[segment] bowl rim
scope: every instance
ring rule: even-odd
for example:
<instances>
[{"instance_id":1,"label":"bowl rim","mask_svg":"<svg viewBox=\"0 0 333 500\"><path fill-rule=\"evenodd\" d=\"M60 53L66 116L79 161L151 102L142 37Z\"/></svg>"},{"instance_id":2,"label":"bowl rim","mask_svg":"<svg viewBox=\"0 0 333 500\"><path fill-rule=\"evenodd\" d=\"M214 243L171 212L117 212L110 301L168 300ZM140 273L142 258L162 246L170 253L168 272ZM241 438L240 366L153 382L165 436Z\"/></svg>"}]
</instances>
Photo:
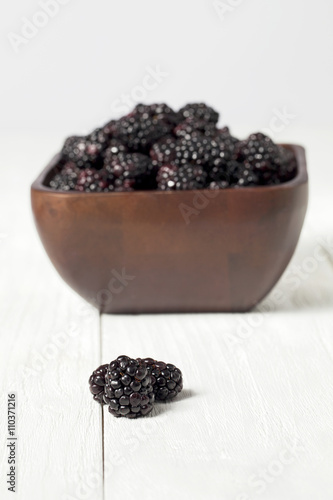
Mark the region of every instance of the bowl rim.
<instances>
[{"instance_id":1,"label":"bowl rim","mask_svg":"<svg viewBox=\"0 0 333 500\"><path fill-rule=\"evenodd\" d=\"M51 170L55 168L61 157L60 151L51 160L34 181L31 186L31 191L45 192L58 197L81 197L84 195L90 197L97 197L132 196L145 196L154 194L156 196L178 196L187 193L203 193L207 192L212 193L212 190L206 188L198 190L172 190L168 191L156 190L140 190L128 192L102 192L94 193L74 191L60 191L45 185L46 178L50 174ZM229 188L218 190L219 194L232 193L266 192L292 188L308 182L308 176L305 152L305 148L301 145L290 143L283 143L279 145L292 150L295 155L297 163L297 173L295 177L289 181L277 185L259 186L248 186L237 189Z\"/></svg>"}]
</instances>

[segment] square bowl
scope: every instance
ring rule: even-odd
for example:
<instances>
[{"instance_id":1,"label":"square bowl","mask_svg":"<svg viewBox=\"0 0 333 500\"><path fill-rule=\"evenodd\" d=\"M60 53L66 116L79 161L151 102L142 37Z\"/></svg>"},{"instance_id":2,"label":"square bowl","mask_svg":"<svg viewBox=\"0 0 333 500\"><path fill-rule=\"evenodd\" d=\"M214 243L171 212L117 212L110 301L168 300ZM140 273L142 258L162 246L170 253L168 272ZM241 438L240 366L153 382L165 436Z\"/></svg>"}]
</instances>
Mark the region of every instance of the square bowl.
<instances>
[{"instance_id":1,"label":"square bowl","mask_svg":"<svg viewBox=\"0 0 333 500\"><path fill-rule=\"evenodd\" d=\"M297 162L297 175L290 181L279 185L218 190L168 191L145 191L102 193L60 192L46 186L57 167L59 155L55 157L33 184L31 189L32 207L38 232L48 255L61 277L80 295L104 313L226 312L248 311L261 301L277 282L291 259L298 241L306 212L308 197L308 180L304 147L290 144L285 146L294 152Z\"/></svg>"}]
</instances>

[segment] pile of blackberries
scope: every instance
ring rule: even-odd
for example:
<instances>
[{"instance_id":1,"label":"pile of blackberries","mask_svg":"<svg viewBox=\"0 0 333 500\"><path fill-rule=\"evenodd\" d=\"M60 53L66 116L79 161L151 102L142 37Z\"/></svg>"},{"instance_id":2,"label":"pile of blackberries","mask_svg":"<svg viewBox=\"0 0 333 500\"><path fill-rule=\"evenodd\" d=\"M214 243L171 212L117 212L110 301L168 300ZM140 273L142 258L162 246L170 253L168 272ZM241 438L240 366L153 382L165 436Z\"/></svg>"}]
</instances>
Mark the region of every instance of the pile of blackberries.
<instances>
[{"instance_id":1,"label":"pile of blackberries","mask_svg":"<svg viewBox=\"0 0 333 500\"><path fill-rule=\"evenodd\" d=\"M167 104L137 105L131 113L117 120L113 120L86 136L72 136L66 140L61 153L61 159L49 184L51 188L64 191L91 192L109 192L143 190L155 190L224 189L251 186L279 184L291 180L296 174L297 168L296 159L290 150L274 143L270 138L260 133L250 135L248 139L240 141L230 134L228 127L220 129L217 126L219 116L217 112L203 103L192 103L185 106L175 113Z\"/></svg>"},{"instance_id":2,"label":"pile of blackberries","mask_svg":"<svg viewBox=\"0 0 333 500\"><path fill-rule=\"evenodd\" d=\"M178 368L171 364L169 364L149 358L142 359L140 358L134 359L124 356L120 356L109 364L102 365L93 372L89 379L90 390L93 395L94 400L101 404L105 404L109 406L109 412L116 417L135 418L146 415L152 411L154 401L163 401L172 399L182 390L183 386L182 373Z\"/></svg>"}]
</instances>

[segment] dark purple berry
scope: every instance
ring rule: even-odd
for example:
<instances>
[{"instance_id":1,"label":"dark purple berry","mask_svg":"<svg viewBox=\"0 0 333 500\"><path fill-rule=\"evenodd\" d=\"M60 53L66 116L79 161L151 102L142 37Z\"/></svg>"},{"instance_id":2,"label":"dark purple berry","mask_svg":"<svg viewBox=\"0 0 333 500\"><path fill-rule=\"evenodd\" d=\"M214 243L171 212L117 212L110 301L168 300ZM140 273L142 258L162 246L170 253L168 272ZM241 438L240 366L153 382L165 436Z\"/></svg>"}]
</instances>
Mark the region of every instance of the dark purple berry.
<instances>
[{"instance_id":1,"label":"dark purple berry","mask_svg":"<svg viewBox=\"0 0 333 500\"><path fill-rule=\"evenodd\" d=\"M111 160L113 158L121 153L127 153L128 149L122 142L117 139L111 139L108 143L108 147L105 149L104 154L104 164L108 164Z\"/></svg>"},{"instance_id":2,"label":"dark purple berry","mask_svg":"<svg viewBox=\"0 0 333 500\"><path fill-rule=\"evenodd\" d=\"M127 186L129 187L139 189L148 189L154 181L153 175L154 169L153 165L149 157L146 156L139 153L119 153L116 155L107 155L104 162L104 168L112 178L120 181L121 185L124 185L125 181L133 181Z\"/></svg>"},{"instance_id":3,"label":"dark purple berry","mask_svg":"<svg viewBox=\"0 0 333 500\"><path fill-rule=\"evenodd\" d=\"M206 120L199 120L195 118L191 117L180 123L173 131L177 138L181 138L190 139L194 136L201 136L214 137L217 131L215 123L204 121Z\"/></svg>"},{"instance_id":4,"label":"dark purple berry","mask_svg":"<svg viewBox=\"0 0 333 500\"><path fill-rule=\"evenodd\" d=\"M119 356L116 360L107 365L107 370L105 376L104 403L109 405L109 412L113 415L117 417L136 418L147 414L151 411L155 397L152 384L152 378L145 364L125 356Z\"/></svg>"},{"instance_id":5,"label":"dark purple berry","mask_svg":"<svg viewBox=\"0 0 333 500\"><path fill-rule=\"evenodd\" d=\"M150 150L150 156L153 162L158 165L169 164L176 160L176 154L177 140L172 136L166 136L155 143Z\"/></svg>"},{"instance_id":6,"label":"dark purple berry","mask_svg":"<svg viewBox=\"0 0 333 500\"><path fill-rule=\"evenodd\" d=\"M203 103L192 103L187 105L180 109L179 113L186 119L190 118L194 118L208 122L217 123L219 118L219 114L212 108Z\"/></svg>"},{"instance_id":7,"label":"dark purple berry","mask_svg":"<svg viewBox=\"0 0 333 500\"><path fill-rule=\"evenodd\" d=\"M157 185L159 190L184 190L201 189L206 187L207 175L204 169L199 165L185 164L178 168L178 167L170 165L163 166L158 170L157 177Z\"/></svg>"},{"instance_id":8,"label":"dark purple berry","mask_svg":"<svg viewBox=\"0 0 333 500\"><path fill-rule=\"evenodd\" d=\"M51 188L64 191L69 191L74 190L77 182L78 177L81 171L73 162L66 162L61 168L59 172L52 178L49 184Z\"/></svg>"},{"instance_id":9,"label":"dark purple berry","mask_svg":"<svg viewBox=\"0 0 333 500\"><path fill-rule=\"evenodd\" d=\"M251 168L257 177L255 184L260 184L264 185L271 184L276 184L284 181L284 179L290 180L295 175L296 169L296 163L293 154L284 148L275 144L270 138L261 133L257 133L249 136L249 138L240 142L235 146L234 155L234 159L245 165L247 169Z\"/></svg>"},{"instance_id":10,"label":"dark purple berry","mask_svg":"<svg viewBox=\"0 0 333 500\"><path fill-rule=\"evenodd\" d=\"M104 192L108 191L109 184L108 177L108 173L104 170L97 170L92 168L88 168L81 171L78 176L76 184L74 190L82 192Z\"/></svg>"},{"instance_id":11,"label":"dark purple berry","mask_svg":"<svg viewBox=\"0 0 333 500\"><path fill-rule=\"evenodd\" d=\"M167 104L162 103L160 104L150 104L152 105L138 104L134 109L134 113L140 116L163 122L169 125L173 126L178 124L183 119L181 115L173 110Z\"/></svg>"},{"instance_id":12,"label":"dark purple berry","mask_svg":"<svg viewBox=\"0 0 333 500\"><path fill-rule=\"evenodd\" d=\"M151 374L153 387L156 400L169 400L175 397L183 389L183 384L182 373L178 368L171 364L166 364L162 362L153 360L152 358L146 358L144 359L138 358L139 362L144 364L147 368L148 374Z\"/></svg>"},{"instance_id":13,"label":"dark purple berry","mask_svg":"<svg viewBox=\"0 0 333 500\"><path fill-rule=\"evenodd\" d=\"M170 132L175 124L170 123L164 108L145 106L146 105L137 105L133 112L117 121L115 125L113 134L115 138L117 138L130 149L136 152L144 153L148 153L153 143Z\"/></svg>"},{"instance_id":14,"label":"dark purple berry","mask_svg":"<svg viewBox=\"0 0 333 500\"><path fill-rule=\"evenodd\" d=\"M70 161L74 163L78 167L82 169L92 167L98 164L101 159L101 154L105 146L93 139L88 136L81 137L77 136L73 136L66 139L66 140L61 153L65 161Z\"/></svg>"}]
</instances>

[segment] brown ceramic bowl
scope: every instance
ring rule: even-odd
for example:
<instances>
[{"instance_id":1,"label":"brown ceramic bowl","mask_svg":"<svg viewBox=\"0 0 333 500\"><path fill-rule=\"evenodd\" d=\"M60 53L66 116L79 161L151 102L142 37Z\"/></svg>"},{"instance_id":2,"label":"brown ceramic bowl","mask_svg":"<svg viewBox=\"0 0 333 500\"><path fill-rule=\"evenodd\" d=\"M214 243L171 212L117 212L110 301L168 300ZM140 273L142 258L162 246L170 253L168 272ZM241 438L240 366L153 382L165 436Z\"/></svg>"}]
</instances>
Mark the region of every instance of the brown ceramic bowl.
<instances>
[{"instance_id":1,"label":"brown ceramic bowl","mask_svg":"<svg viewBox=\"0 0 333 500\"><path fill-rule=\"evenodd\" d=\"M46 187L59 159L57 155L32 185L32 206L39 235L52 262L65 281L85 299L107 313L223 312L248 311L261 301L277 282L293 255L301 230L307 206L308 194L308 181L304 148L294 145L285 145L295 152L298 165L298 175L289 182L276 186L220 190L180 191L141 191L125 193L93 193L62 192Z\"/></svg>"}]
</instances>

